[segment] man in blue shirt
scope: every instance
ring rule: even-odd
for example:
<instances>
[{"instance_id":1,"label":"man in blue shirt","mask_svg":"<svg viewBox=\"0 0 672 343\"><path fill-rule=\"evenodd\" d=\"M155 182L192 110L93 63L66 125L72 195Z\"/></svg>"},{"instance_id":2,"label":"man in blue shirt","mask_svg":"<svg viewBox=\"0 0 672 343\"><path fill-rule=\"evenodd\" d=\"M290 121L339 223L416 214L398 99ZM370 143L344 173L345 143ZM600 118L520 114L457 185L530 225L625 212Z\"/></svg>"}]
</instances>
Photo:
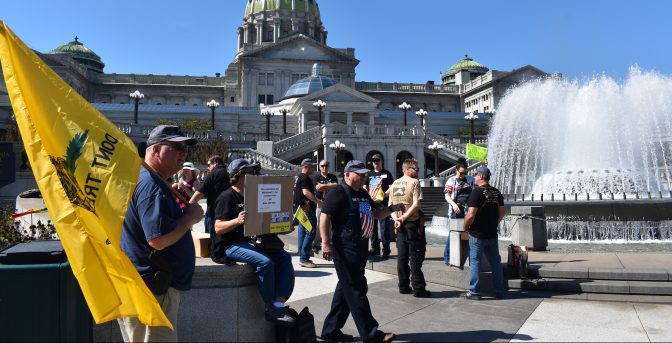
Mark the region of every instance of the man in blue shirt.
<instances>
[{"instance_id":1,"label":"man in blue shirt","mask_svg":"<svg viewBox=\"0 0 672 343\"><path fill-rule=\"evenodd\" d=\"M145 160L147 168L143 167L140 172L138 183L128 207L122 229L121 247L145 281L175 329L171 330L167 327L153 327L144 325L135 318L119 318L118 322L125 342L177 341L177 321L181 292L190 290L195 264L195 253L192 239L189 233L192 226L203 218L203 211L199 204L190 204L181 210L175 200L175 196L166 182L172 175L181 169L187 155L188 147L197 144L196 139L185 137L176 126L159 125L152 130L148 139Z\"/></svg>"}]
</instances>

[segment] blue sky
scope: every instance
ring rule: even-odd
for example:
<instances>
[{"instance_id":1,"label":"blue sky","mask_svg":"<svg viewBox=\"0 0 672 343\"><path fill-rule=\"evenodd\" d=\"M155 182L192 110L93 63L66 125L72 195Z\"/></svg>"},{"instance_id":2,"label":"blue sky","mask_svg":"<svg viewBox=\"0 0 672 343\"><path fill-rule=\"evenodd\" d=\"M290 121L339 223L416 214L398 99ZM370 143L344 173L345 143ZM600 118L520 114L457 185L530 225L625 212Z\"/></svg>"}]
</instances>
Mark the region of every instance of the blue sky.
<instances>
[{"instance_id":1,"label":"blue sky","mask_svg":"<svg viewBox=\"0 0 672 343\"><path fill-rule=\"evenodd\" d=\"M466 54L492 69L510 70L529 64L548 72L562 72L566 77L584 79L601 73L620 80L627 76L629 66L637 64L644 70L655 70L664 74L672 74L672 21L668 18L672 12L672 1L576 0L538 1L364 0L319 0L324 25L329 33L328 45L339 48L353 47L360 62L356 70L358 81L411 82L440 81L440 74ZM176 75L213 75L217 72L223 73L236 52L236 29L242 22L246 0L143 0L51 1L23 0L3 3L0 17L29 47L46 52L79 36L82 42L101 56L107 73L169 74Z\"/></svg>"}]
</instances>

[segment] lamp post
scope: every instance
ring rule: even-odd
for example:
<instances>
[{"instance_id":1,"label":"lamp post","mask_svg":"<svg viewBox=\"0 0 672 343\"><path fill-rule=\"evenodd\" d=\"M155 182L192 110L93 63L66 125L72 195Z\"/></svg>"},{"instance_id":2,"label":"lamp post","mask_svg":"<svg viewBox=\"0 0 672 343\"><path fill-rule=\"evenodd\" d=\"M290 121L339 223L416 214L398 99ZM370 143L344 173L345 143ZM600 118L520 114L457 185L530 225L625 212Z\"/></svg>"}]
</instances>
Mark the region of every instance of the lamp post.
<instances>
[{"instance_id":1,"label":"lamp post","mask_svg":"<svg viewBox=\"0 0 672 343\"><path fill-rule=\"evenodd\" d=\"M404 102L397 107L402 110L404 113L404 126L407 126L407 111L412 107L411 105L406 103L407 102Z\"/></svg>"},{"instance_id":2,"label":"lamp post","mask_svg":"<svg viewBox=\"0 0 672 343\"><path fill-rule=\"evenodd\" d=\"M281 113L283 117L283 134L287 134L287 127L286 120L286 116L289 111L289 110L283 107L279 111L280 115Z\"/></svg>"},{"instance_id":3,"label":"lamp post","mask_svg":"<svg viewBox=\"0 0 672 343\"><path fill-rule=\"evenodd\" d=\"M474 121L478 119L478 115L474 112L471 112L463 118L466 118L464 119L470 122L471 136L471 143L474 144L475 144L475 136Z\"/></svg>"},{"instance_id":4,"label":"lamp post","mask_svg":"<svg viewBox=\"0 0 672 343\"><path fill-rule=\"evenodd\" d=\"M326 106L326 102L322 101L323 100L319 100L315 102L314 101L313 105L318 111L318 126L322 127L322 111Z\"/></svg>"},{"instance_id":5,"label":"lamp post","mask_svg":"<svg viewBox=\"0 0 672 343\"><path fill-rule=\"evenodd\" d=\"M216 100L213 99L206 103L206 104L211 110L211 130L215 130L215 112L216 108L220 105Z\"/></svg>"},{"instance_id":6,"label":"lamp post","mask_svg":"<svg viewBox=\"0 0 672 343\"><path fill-rule=\"evenodd\" d=\"M421 109L416 112L416 115L420 118L421 126L423 129L424 127L424 120L427 115L428 112L421 108Z\"/></svg>"},{"instance_id":7,"label":"lamp post","mask_svg":"<svg viewBox=\"0 0 672 343\"><path fill-rule=\"evenodd\" d=\"M433 143L428 146L428 150L429 149L434 152L435 164L434 176L438 176L439 162L438 152L444 148L445 146L437 141L435 140Z\"/></svg>"},{"instance_id":8,"label":"lamp post","mask_svg":"<svg viewBox=\"0 0 672 343\"><path fill-rule=\"evenodd\" d=\"M134 99L134 124L138 124L138 113L139 101L144 98L144 94L141 93L137 90L136 90L128 95L133 101Z\"/></svg>"},{"instance_id":9,"label":"lamp post","mask_svg":"<svg viewBox=\"0 0 672 343\"><path fill-rule=\"evenodd\" d=\"M338 140L334 141L336 142L330 144L329 147L330 149L335 151L334 164L335 162L335 171L338 171L338 156L339 152L345 149L346 145L342 143Z\"/></svg>"},{"instance_id":10,"label":"lamp post","mask_svg":"<svg viewBox=\"0 0 672 343\"><path fill-rule=\"evenodd\" d=\"M262 113L260 114L266 118L266 135L267 141L270 141L270 119L272 115L273 117L273 113L270 109L266 109L261 112Z\"/></svg>"}]
</instances>

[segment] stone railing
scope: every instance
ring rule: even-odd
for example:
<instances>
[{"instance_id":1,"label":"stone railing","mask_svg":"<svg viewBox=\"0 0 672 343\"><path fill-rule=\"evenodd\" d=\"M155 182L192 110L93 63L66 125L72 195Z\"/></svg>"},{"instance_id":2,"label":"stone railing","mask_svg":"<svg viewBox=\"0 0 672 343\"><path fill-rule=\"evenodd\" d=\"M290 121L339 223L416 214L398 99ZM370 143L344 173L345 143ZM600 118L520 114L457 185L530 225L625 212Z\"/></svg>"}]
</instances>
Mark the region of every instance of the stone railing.
<instances>
[{"instance_id":1,"label":"stone railing","mask_svg":"<svg viewBox=\"0 0 672 343\"><path fill-rule=\"evenodd\" d=\"M388 137L397 136L418 136L422 134L422 129L415 126L405 126L383 125L351 125L331 124L327 126L326 134L346 136L384 136Z\"/></svg>"},{"instance_id":2,"label":"stone railing","mask_svg":"<svg viewBox=\"0 0 672 343\"><path fill-rule=\"evenodd\" d=\"M579 201L612 200L641 200L672 199L672 191L656 191L654 192L622 193L580 193L566 194L562 193L534 194L505 194L503 199L507 202L541 202L564 201Z\"/></svg>"},{"instance_id":3,"label":"stone railing","mask_svg":"<svg viewBox=\"0 0 672 343\"><path fill-rule=\"evenodd\" d=\"M355 89L362 92L370 91L375 92L401 92L424 93L440 93L459 94L459 86L445 85L424 84L404 83L396 83L374 82L355 82Z\"/></svg>"},{"instance_id":4,"label":"stone railing","mask_svg":"<svg viewBox=\"0 0 672 343\"><path fill-rule=\"evenodd\" d=\"M125 74L117 74L114 73L97 76L102 83L113 84L153 84L178 85L201 86L224 86L226 78L222 77L194 76L183 76L161 75L147 75Z\"/></svg>"},{"instance_id":5,"label":"stone railing","mask_svg":"<svg viewBox=\"0 0 672 343\"><path fill-rule=\"evenodd\" d=\"M466 153L466 147L461 144L456 143L452 141L452 139L442 136L427 130L425 130L425 143L430 144L434 141L438 141L440 143L444 145L444 149L453 153L457 155L464 156Z\"/></svg>"},{"instance_id":6,"label":"stone railing","mask_svg":"<svg viewBox=\"0 0 672 343\"><path fill-rule=\"evenodd\" d=\"M492 80L492 74L493 73L489 72L485 74L478 77L463 85L462 84L463 92L466 92L470 90L488 82Z\"/></svg>"},{"instance_id":7,"label":"stone railing","mask_svg":"<svg viewBox=\"0 0 672 343\"><path fill-rule=\"evenodd\" d=\"M244 158L249 161L253 161L261 163L262 168L274 170L279 170L296 172L300 172L301 168L300 167L287 162L281 159L263 154L253 149L230 149L229 160L230 161L237 158Z\"/></svg>"},{"instance_id":8,"label":"stone railing","mask_svg":"<svg viewBox=\"0 0 672 343\"><path fill-rule=\"evenodd\" d=\"M322 127L314 127L302 133L277 141L273 143L273 152L274 156L278 156L283 154L289 151L294 150L307 144L314 141L321 141L322 133Z\"/></svg>"},{"instance_id":9,"label":"stone railing","mask_svg":"<svg viewBox=\"0 0 672 343\"><path fill-rule=\"evenodd\" d=\"M189 137L198 139L199 141L218 140L234 143L245 143L256 144L257 141L266 141L266 135L262 133L228 132L216 130L200 130L182 129L183 134ZM122 123L116 123L118 128L129 136L133 138L139 139L144 141L149 135L151 131L155 126L126 124ZM276 141L282 140L285 136L277 134L270 135L271 140Z\"/></svg>"}]
</instances>

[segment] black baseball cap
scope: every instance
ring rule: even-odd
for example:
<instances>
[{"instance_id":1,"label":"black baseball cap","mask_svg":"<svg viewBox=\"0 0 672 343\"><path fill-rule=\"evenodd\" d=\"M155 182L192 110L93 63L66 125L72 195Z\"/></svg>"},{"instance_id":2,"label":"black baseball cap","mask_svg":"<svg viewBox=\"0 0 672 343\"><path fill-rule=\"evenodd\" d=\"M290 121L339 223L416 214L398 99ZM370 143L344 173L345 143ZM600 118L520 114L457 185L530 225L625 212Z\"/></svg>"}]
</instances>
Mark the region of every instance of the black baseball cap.
<instances>
[{"instance_id":1,"label":"black baseball cap","mask_svg":"<svg viewBox=\"0 0 672 343\"><path fill-rule=\"evenodd\" d=\"M344 172L352 172L360 174L362 174L370 172L370 170L366 168L364 163L360 161L356 160L350 160L346 165L344 169Z\"/></svg>"}]
</instances>

